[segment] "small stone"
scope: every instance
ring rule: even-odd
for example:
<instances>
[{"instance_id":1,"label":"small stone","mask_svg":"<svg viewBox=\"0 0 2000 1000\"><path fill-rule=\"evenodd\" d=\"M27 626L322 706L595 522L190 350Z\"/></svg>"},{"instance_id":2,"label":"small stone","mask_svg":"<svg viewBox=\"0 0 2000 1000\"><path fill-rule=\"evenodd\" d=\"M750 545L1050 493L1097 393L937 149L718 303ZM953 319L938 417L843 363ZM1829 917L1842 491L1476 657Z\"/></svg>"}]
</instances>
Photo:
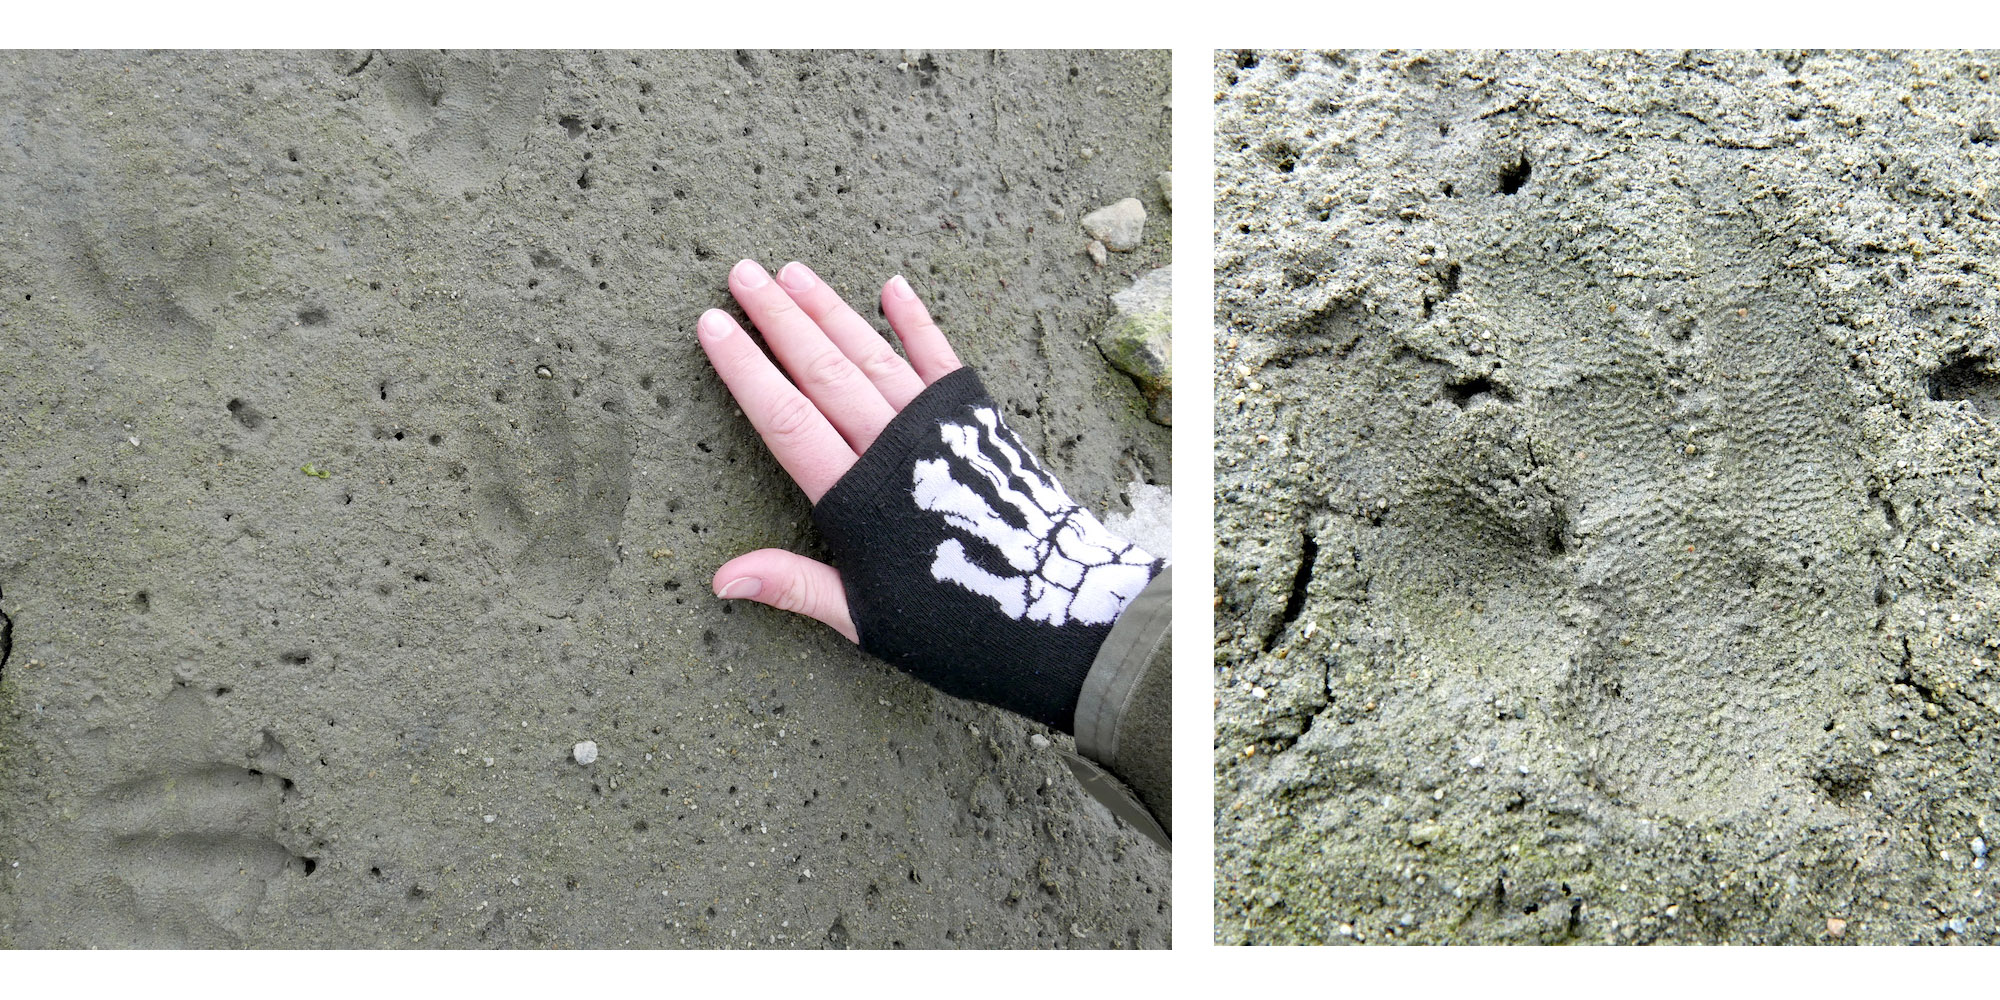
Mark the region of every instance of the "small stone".
<instances>
[{"instance_id":1,"label":"small stone","mask_svg":"<svg viewBox=\"0 0 2000 1000\"><path fill-rule=\"evenodd\" d=\"M1103 267L1107 263L1108 255L1106 248L1102 242L1093 239L1088 242L1085 248L1088 255L1097 267Z\"/></svg>"},{"instance_id":2,"label":"small stone","mask_svg":"<svg viewBox=\"0 0 2000 1000\"><path fill-rule=\"evenodd\" d=\"M1095 158L1096 151L1093 147L1085 146L1080 149L1079 156L1081 160L1088 162Z\"/></svg>"},{"instance_id":3,"label":"small stone","mask_svg":"<svg viewBox=\"0 0 2000 1000\"><path fill-rule=\"evenodd\" d=\"M1081 225L1089 235L1103 242L1109 250L1122 252L1134 249L1140 244L1147 212L1137 198L1127 198L1082 217Z\"/></svg>"},{"instance_id":4,"label":"small stone","mask_svg":"<svg viewBox=\"0 0 2000 1000\"><path fill-rule=\"evenodd\" d=\"M1043 750L1047 749L1052 745L1050 740L1045 736L1039 733L1030 734L1029 742L1032 747L1037 750Z\"/></svg>"},{"instance_id":5,"label":"small stone","mask_svg":"<svg viewBox=\"0 0 2000 1000\"><path fill-rule=\"evenodd\" d=\"M1162 171L1156 177L1156 182L1160 190L1162 197L1170 210L1172 208L1173 200L1172 175L1171 171Z\"/></svg>"},{"instance_id":6,"label":"small stone","mask_svg":"<svg viewBox=\"0 0 2000 1000\"><path fill-rule=\"evenodd\" d=\"M1111 297L1117 311L1096 334L1097 345L1107 360L1116 368L1133 378L1149 402L1148 418L1164 426L1172 425L1172 267L1163 267L1141 276L1131 287Z\"/></svg>"},{"instance_id":7,"label":"small stone","mask_svg":"<svg viewBox=\"0 0 2000 1000\"><path fill-rule=\"evenodd\" d=\"M598 756L598 748L594 741L585 740L576 744L573 749L573 756L577 763L587 765L594 763Z\"/></svg>"},{"instance_id":8,"label":"small stone","mask_svg":"<svg viewBox=\"0 0 2000 1000\"><path fill-rule=\"evenodd\" d=\"M483 817L483 821L488 824L494 823L498 817L494 814L485 814Z\"/></svg>"},{"instance_id":9,"label":"small stone","mask_svg":"<svg viewBox=\"0 0 2000 1000\"><path fill-rule=\"evenodd\" d=\"M1827 932L1830 937L1838 939L1843 937L1848 923L1845 919L1837 918L1828 918L1826 922Z\"/></svg>"},{"instance_id":10,"label":"small stone","mask_svg":"<svg viewBox=\"0 0 2000 1000\"><path fill-rule=\"evenodd\" d=\"M535 371L536 377L543 379L553 379L554 376L552 371L547 365L537 366Z\"/></svg>"}]
</instances>

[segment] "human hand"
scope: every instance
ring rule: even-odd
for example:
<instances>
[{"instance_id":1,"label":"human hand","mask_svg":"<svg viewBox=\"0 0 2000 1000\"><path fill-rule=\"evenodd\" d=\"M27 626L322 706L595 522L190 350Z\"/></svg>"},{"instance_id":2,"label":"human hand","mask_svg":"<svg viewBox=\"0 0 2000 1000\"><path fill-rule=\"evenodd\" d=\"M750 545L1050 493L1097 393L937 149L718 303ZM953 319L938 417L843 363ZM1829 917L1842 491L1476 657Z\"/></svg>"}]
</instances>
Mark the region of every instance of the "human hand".
<instances>
[{"instance_id":1,"label":"human hand","mask_svg":"<svg viewBox=\"0 0 2000 1000\"><path fill-rule=\"evenodd\" d=\"M714 368L777 460L814 504L849 470L895 416L927 386L961 367L959 359L907 282L899 275L885 283L880 296L882 311L902 343L909 360L895 354L883 337L807 267L795 261L780 269L775 282L756 261L743 260L732 269L728 281L731 292L796 382L787 379L727 313L711 308L697 322L698 337ZM718 569L711 584L718 597L749 599L821 621L856 643L859 639L839 573L831 566L782 549L759 549L731 560Z\"/></svg>"}]
</instances>

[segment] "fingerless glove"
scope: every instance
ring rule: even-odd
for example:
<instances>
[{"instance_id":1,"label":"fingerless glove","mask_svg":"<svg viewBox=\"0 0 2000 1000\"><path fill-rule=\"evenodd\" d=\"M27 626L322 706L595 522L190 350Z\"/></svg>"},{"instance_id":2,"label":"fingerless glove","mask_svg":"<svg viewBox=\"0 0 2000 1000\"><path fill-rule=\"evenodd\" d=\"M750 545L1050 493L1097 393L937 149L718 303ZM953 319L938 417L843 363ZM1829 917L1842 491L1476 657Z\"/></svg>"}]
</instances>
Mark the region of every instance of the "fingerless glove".
<instances>
[{"instance_id":1,"label":"fingerless glove","mask_svg":"<svg viewBox=\"0 0 2000 1000\"><path fill-rule=\"evenodd\" d=\"M862 457L814 506L813 516L838 566L861 645L865 650L949 694L1006 708L1064 732L1072 732L1078 697L1093 660L1118 616L1166 563L1107 530L1074 500L1020 442L972 369L961 368L932 384L898 414Z\"/></svg>"}]
</instances>

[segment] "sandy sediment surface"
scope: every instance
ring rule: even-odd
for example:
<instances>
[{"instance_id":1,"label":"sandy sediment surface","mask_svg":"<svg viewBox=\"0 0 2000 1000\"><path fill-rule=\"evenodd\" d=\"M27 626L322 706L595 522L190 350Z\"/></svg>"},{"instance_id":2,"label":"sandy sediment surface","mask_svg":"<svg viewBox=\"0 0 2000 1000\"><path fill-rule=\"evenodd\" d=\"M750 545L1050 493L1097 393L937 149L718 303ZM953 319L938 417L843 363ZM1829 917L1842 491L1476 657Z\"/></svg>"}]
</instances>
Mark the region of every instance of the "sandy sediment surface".
<instances>
[{"instance_id":1,"label":"sandy sediment surface","mask_svg":"<svg viewBox=\"0 0 2000 1000\"><path fill-rule=\"evenodd\" d=\"M870 315L882 280L906 273L1022 432L1086 505L1116 510L1131 479L1170 483L1168 433L1088 338L1134 273L1169 262L1166 225L1101 270L1086 257L1080 215L1131 195L1165 218L1153 177L1169 166L1167 59L1162 54L7 53L0 68L0 605L13 624L0 682L0 946L1163 946L1169 937L1167 856L1099 811L1021 719L938 695L865 657L817 623L709 596L712 569L753 546L815 550L808 509L709 370L692 334L701 310L729 303L723 277L735 259L805 260Z\"/></svg>"},{"instance_id":2,"label":"sandy sediment surface","mask_svg":"<svg viewBox=\"0 0 2000 1000\"><path fill-rule=\"evenodd\" d=\"M1218 939L1227 942L1990 942L2000 930L1987 847L2000 831L2000 585L1996 585L2000 372L1995 183L2000 183L2000 58L1974 53L1502 53L1219 53L1216 65L1218 185Z\"/></svg>"}]
</instances>

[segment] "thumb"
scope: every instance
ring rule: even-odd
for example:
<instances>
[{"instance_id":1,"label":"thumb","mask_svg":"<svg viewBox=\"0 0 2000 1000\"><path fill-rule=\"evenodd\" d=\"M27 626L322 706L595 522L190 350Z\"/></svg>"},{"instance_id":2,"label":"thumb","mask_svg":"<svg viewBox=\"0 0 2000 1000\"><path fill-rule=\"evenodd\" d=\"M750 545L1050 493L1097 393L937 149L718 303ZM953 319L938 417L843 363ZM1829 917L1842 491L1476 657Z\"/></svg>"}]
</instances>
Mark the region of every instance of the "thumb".
<instances>
[{"instance_id":1,"label":"thumb","mask_svg":"<svg viewBox=\"0 0 2000 1000\"><path fill-rule=\"evenodd\" d=\"M726 599L748 599L787 611L811 617L833 628L851 642L858 642L858 632L852 622L842 583L836 569L825 564L781 549L759 549L731 560L718 569L712 581L712 588L718 597Z\"/></svg>"}]
</instances>

